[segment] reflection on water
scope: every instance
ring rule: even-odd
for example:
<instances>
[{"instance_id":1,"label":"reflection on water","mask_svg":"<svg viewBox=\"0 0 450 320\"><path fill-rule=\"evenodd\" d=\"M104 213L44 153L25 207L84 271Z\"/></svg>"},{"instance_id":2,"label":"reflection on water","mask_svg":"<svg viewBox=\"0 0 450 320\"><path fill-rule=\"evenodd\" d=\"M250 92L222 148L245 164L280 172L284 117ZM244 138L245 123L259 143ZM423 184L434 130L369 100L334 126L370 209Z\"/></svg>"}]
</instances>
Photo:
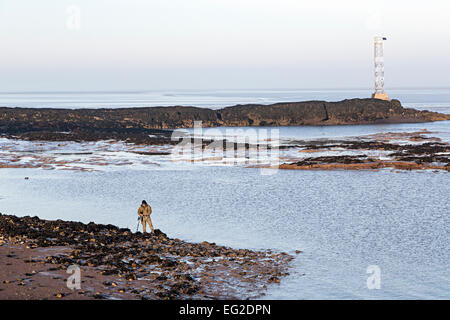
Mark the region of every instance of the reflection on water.
<instances>
[{"instance_id":1,"label":"reflection on water","mask_svg":"<svg viewBox=\"0 0 450 320\"><path fill-rule=\"evenodd\" d=\"M70 172L33 169L1 169L0 177L1 212L19 215L37 215L43 218L88 221L114 224L135 229L136 209L142 199L148 200L154 209L153 223L170 236L198 242L205 240L236 247L255 248L271 248L288 251L302 250L295 260L291 275L279 285L270 286L268 298L450 298L449 248L450 204L448 197L450 190L448 173L415 172L399 173L382 170L378 172L329 171L281 171L271 176L260 175L259 170L234 167L193 167L192 170L131 170L104 172ZM378 265L381 269L381 290L368 290L366 286L366 268L370 265Z\"/></svg>"}]
</instances>

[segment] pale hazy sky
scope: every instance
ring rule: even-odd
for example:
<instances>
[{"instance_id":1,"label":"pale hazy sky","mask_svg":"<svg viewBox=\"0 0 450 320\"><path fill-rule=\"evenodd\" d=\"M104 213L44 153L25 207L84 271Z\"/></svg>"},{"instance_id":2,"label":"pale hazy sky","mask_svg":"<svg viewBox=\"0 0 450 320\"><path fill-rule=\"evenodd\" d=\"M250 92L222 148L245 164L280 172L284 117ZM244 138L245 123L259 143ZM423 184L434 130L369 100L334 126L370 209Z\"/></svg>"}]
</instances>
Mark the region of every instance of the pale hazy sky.
<instances>
[{"instance_id":1,"label":"pale hazy sky","mask_svg":"<svg viewBox=\"0 0 450 320\"><path fill-rule=\"evenodd\" d=\"M407 1L255 0L0 0L0 91L46 91L65 90L72 91L115 90L282 88L372 88L373 35L384 34L388 39L385 43L386 87L417 87L450 86L450 0Z\"/></svg>"}]
</instances>

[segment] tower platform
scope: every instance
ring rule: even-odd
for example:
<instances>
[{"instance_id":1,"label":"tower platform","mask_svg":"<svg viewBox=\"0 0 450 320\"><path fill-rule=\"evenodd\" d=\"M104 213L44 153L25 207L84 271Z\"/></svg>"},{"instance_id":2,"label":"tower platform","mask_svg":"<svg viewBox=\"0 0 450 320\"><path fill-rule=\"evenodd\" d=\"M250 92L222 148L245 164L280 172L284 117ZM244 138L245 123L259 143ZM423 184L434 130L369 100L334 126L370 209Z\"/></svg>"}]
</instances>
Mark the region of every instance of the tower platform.
<instances>
[{"instance_id":1,"label":"tower platform","mask_svg":"<svg viewBox=\"0 0 450 320\"><path fill-rule=\"evenodd\" d=\"M383 100L390 101L390 100L387 93L373 93L372 96L373 99L378 99Z\"/></svg>"}]
</instances>

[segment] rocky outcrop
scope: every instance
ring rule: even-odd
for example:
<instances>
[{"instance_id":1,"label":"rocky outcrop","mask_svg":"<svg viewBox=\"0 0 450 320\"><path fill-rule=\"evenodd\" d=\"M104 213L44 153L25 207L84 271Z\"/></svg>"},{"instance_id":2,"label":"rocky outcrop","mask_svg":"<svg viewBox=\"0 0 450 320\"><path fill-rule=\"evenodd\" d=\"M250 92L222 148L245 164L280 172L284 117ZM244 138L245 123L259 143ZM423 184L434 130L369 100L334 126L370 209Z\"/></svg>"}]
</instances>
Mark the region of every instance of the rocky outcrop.
<instances>
[{"instance_id":1,"label":"rocky outcrop","mask_svg":"<svg viewBox=\"0 0 450 320\"><path fill-rule=\"evenodd\" d=\"M376 170L384 168L392 168L400 170L432 170L436 172L450 171L450 145L439 138L430 136L431 132L424 130L416 132L408 132L384 133L360 137L354 140L345 139L340 141L324 139L317 141L308 141L304 145L296 144L296 147L302 155L296 159L291 156L291 161L280 165L279 169L312 170Z\"/></svg>"},{"instance_id":2,"label":"rocky outcrop","mask_svg":"<svg viewBox=\"0 0 450 320\"><path fill-rule=\"evenodd\" d=\"M362 124L412 122L424 122L444 120L450 120L450 115L404 108L398 100L386 101L375 99L352 99L338 102L312 101L302 102L279 103L270 105L238 105L217 110L203 108L175 106L171 107L124 108L112 109L68 109L0 108L0 134L16 135L22 138L38 140L96 140L105 139L130 140L134 142L152 142L151 139L169 141L170 132L166 129L187 128L193 127L194 121L201 120L204 127L227 126L276 126ZM149 138L149 134L157 137Z\"/></svg>"},{"instance_id":3,"label":"rocky outcrop","mask_svg":"<svg viewBox=\"0 0 450 320\"><path fill-rule=\"evenodd\" d=\"M386 101L374 99L353 99L337 102L313 101L306 102L284 103L273 104L269 106L253 105L246 105L230 107L220 110L221 118L223 125L232 126L281 126L304 125L331 125L354 124L388 123L405 122L421 122L445 120L449 120L450 116L432 112L403 108L398 100Z\"/></svg>"}]
</instances>

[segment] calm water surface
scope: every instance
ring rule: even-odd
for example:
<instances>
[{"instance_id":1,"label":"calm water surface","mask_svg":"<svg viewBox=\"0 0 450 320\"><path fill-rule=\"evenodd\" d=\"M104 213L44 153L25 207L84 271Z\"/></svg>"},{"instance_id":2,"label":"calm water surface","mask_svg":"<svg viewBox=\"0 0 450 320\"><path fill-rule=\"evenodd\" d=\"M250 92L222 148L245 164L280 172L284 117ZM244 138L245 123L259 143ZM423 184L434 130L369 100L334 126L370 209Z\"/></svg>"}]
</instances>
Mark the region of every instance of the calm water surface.
<instances>
[{"instance_id":1,"label":"calm water surface","mask_svg":"<svg viewBox=\"0 0 450 320\"><path fill-rule=\"evenodd\" d=\"M299 89L283 90L275 89L267 90L178 90L156 91L116 92L0 92L0 106L17 107L85 108L103 108L165 106L171 106L176 105L206 107L215 109L236 104L246 104L250 103L267 104L282 102L317 100L336 101L351 98L368 98L371 94L371 89ZM388 90L390 97L400 100L404 106L422 109L433 109L440 112L450 113L450 88L434 88L432 89L392 89Z\"/></svg>"},{"instance_id":2,"label":"calm water surface","mask_svg":"<svg viewBox=\"0 0 450 320\"><path fill-rule=\"evenodd\" d=\"M271 176L260 175L259 170L234 167L198 167L184 170L135 170L93 173L35 170L31 169L1 169L0 206L2 212L19 215L37 215L42 218L76 220L88 222L110 223L135 229L137 204L143 199L149 200L154 208L153 223L170 236L198 242L205 240L236 247L259 249L273 248L293 253L297 249L305 251L294 259L292 274L279 285L269 287L268 298L302 299L321 298L450 298L449 246L450 206L449 198L450 190L448 173L414 172L396 173L385 170L379 172L327 171L281 171ZM366 268L370 265L379 265L382 273L381 290L369 290L366 286Z\"/></svg>"},{"instance_id":3,"label":"calm water surface","mask_svg":"<svg viewBox=\"0 0 450 320\"><path fill-rule=\"evenodd\" d=\"M279 171L273 175L261 175L257 168L174 165L95 172L48 171L40 169L0 169L0 212L21 216L28 215L49 219L61 219L114 224L135 230L137 205L145 198L153 205L153 224L171 236L194 242L208 241L241 248L284 250L295 255L295 250L303 250L293 262L291 274L278 285L270 285L267 299L329 299L378 298L393 299L450 298L450 173L371 171ZM218 107L240 103L291 101L319 99L338 100L350 97L367 97L367 91L266 91L175 92L67 94L0 94L0 106L96 107L188 104L211 107ZM312 139L367 135L380 132L397 132L427 129L444 140L450 141L450 121L420 124L279 128L281 137L292 139ZM450 90L446 89L394 90L390 97L400 98L404 105L450 113ZM366 285L368 265L377 265L381 270L381 290L369 290Z\"/></svg>"}]
</instances>

